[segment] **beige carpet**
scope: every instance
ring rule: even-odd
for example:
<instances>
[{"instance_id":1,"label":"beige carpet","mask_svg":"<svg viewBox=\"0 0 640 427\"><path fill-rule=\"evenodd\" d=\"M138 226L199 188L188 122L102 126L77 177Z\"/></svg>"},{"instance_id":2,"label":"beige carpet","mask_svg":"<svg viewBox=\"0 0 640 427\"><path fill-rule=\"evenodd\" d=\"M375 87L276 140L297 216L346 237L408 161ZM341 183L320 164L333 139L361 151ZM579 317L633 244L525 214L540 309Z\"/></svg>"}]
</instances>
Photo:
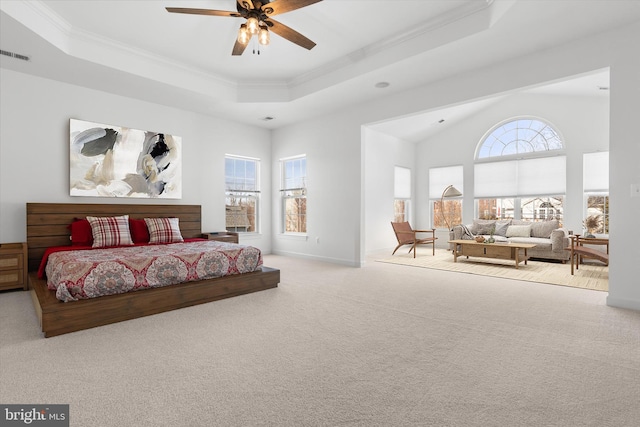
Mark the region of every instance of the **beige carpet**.
<instances>
[{"instance_id":1,"label":"beige carpet","mask_svg":"<svg viewBox=\"0 0 640 427\"><path fill-rule=\"evenodd\" d=\"M637 427L640 416L640 313L608 306L603 292L394 265L369 259L363 269L281 256L265 255L265 265L281 269L281 282L278 288L51 338L42 338L28 291L0 291L0 404L69 403L71 427L548 427Z\"/></svg>"},{"instance_id":2,"label":"beige carpet","mask_svg":"<svg viewBox=\"0 0 640 427\"><path fill-rule=\"evenodd\" d=\"M608 291L608 267L601 264L588 264L580 265L579 269L572 277L570 264L563 264L559 262L529 261L525 266L522 262L517 270L515 266L515 262L506 260L458 257L458 262L454 262L452 253L443 249L437 250L434 257L430 248L418 248L417 257L398 251L395 255L376 261L411 266L474 274L566 286L602 291Z\"/></svg>"}]
</instances>

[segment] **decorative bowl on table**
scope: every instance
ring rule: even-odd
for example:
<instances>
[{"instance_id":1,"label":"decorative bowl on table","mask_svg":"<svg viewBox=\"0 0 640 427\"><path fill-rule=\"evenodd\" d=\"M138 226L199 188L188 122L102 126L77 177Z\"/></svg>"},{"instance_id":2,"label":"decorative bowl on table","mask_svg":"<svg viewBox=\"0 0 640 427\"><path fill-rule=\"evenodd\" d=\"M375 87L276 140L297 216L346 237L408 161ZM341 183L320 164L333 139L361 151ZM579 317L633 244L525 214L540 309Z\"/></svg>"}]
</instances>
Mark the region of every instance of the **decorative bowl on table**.
<instances>
[{"instance_id":1,"label":"decorative bowl on table","mask_svg":"<svg viewBox=\"0 0 640 427\"><path fill-rule=\"evenodd\" d=\"M485 240L486 239L482 236L476 236L475 239L475 241L479 243L483 243Z\"/></svg>"}]
</instances>

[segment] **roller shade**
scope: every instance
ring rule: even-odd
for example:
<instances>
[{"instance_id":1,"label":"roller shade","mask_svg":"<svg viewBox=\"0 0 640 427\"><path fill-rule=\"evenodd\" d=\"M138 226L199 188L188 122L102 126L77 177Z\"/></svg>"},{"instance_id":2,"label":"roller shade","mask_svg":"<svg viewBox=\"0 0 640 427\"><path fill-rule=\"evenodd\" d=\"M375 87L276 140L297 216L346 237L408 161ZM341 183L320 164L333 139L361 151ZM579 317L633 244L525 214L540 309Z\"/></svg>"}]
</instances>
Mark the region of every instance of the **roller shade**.
<instances>
[{"instance_id":1,"label":"roller shade","mask_svg":"<svg viewBox=\"0 0 640 427\"><path fill-rule=\"evenodd\" d=\"M541 195L564 195L566 191L566 156L557 156L544 158L504 161L500 162L480 163L474 165L474 197L479 198L536 196Z\"/></svg>"},{"instance_id":2,"label":"roller shade","mask_svg":"<svg viewBox=\"0 0 640 427\"><path fill-rule=\"evenodd\" d=\"M399 199L411 199L411 170L407 168L395 166L394 189L394 198Z\"/></svg>"},{"instance_id":3,"label":"roller shade","mask_svg":"<svg viewBox=\"0 0 640 427\"><path fill-rule=\"evenodd\" d=\"M587 153L583 155L583 188L585 192L609 192L609 151L605 152Z\"/></svg>"},{"instance_id":4,"label":"roller shade","mask_svg":"<svg viewBox=\"0 0 640 427\"><path fill-rule=\"evenodd\" d=\"M454 166L438 168L429 168L429 199L440 199L444 190L447 186L452 185L462 193L464 194L463 181L463 166Z\"/></svg>"}]
</instances>

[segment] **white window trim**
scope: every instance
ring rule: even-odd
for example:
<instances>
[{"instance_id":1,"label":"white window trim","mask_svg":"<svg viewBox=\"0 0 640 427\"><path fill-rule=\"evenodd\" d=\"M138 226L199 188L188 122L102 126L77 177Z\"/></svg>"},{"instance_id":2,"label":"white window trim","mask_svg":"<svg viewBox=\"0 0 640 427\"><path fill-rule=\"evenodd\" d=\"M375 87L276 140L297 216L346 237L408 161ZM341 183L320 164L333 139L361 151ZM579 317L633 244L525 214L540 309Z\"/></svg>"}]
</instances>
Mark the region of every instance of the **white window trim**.
<instances>
[{"instance_id":1,"label":"white window trim","mask_svg":"<svg viewBox=\"0 0 640 427\"><path fill-rule=\"evenodd\" d=\"M296 232L286 231L286 209L285 205L286 198L283 193L288 190L284 188L285 171L284 166L287 161L302 159L308 160L306 153L298 155L280 158L279 160L280 166L280 187L279 191L280 195L280 231L279 236L289 240L302 240L306 241L308 238L308 232ZM306 184L306 180L307 176L305 174L304 196L306 200L308 191ZM308 228L308 217L306 225Z\"/></svg>"},{"instance_id":2,"label":"white window trim","mask_svg":"<svg viewBox=\"0 0 640 427\"><path fill-rule=\"evenodd\" d=\"M254 236L261 236L262 209L261 190L261 181L260 177L261 171L261 161L259 158L230 154L226 153L225 156L225 160L228 158L248 161L252 161L256 163L256 184L257 190L247 191L238 191L240 190L230 191L225 188L225 202L228 195L232 193L254 193L256 200L256 208L255 231L235 231L245 237ZM226 230L226 223L225 228Z\"/></svg>"}]
</instances>

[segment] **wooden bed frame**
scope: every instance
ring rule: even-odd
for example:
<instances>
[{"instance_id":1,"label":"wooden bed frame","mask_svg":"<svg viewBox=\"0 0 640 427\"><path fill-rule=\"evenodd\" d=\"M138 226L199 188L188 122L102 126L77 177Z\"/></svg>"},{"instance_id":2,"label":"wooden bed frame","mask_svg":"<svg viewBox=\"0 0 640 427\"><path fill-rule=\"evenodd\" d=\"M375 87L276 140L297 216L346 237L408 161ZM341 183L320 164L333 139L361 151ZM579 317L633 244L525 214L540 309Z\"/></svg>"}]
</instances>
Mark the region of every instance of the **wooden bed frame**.
<instances>
[{"instance_id":1,"label":"wooden bed frame","mask_svg":"<svg viewBox=\"0 0 640 427\"><path fill-rule=\"evenodd\" d=\"M128 215L132 218L157 217L178 217L182 234L186 238L201 237L201 205L82 204L38 203L26 203L29 283L34 305L45 337L49 337L145 316L276 287L281 279L279 270L263 266L260 271L133 292L65 303L57 299L54 292L47 289L46 280L38 279L37 271L46 247L70 245L70 233L67 227L74 219L88 216L101 216Z\"/></svg>"}]
</instances>

